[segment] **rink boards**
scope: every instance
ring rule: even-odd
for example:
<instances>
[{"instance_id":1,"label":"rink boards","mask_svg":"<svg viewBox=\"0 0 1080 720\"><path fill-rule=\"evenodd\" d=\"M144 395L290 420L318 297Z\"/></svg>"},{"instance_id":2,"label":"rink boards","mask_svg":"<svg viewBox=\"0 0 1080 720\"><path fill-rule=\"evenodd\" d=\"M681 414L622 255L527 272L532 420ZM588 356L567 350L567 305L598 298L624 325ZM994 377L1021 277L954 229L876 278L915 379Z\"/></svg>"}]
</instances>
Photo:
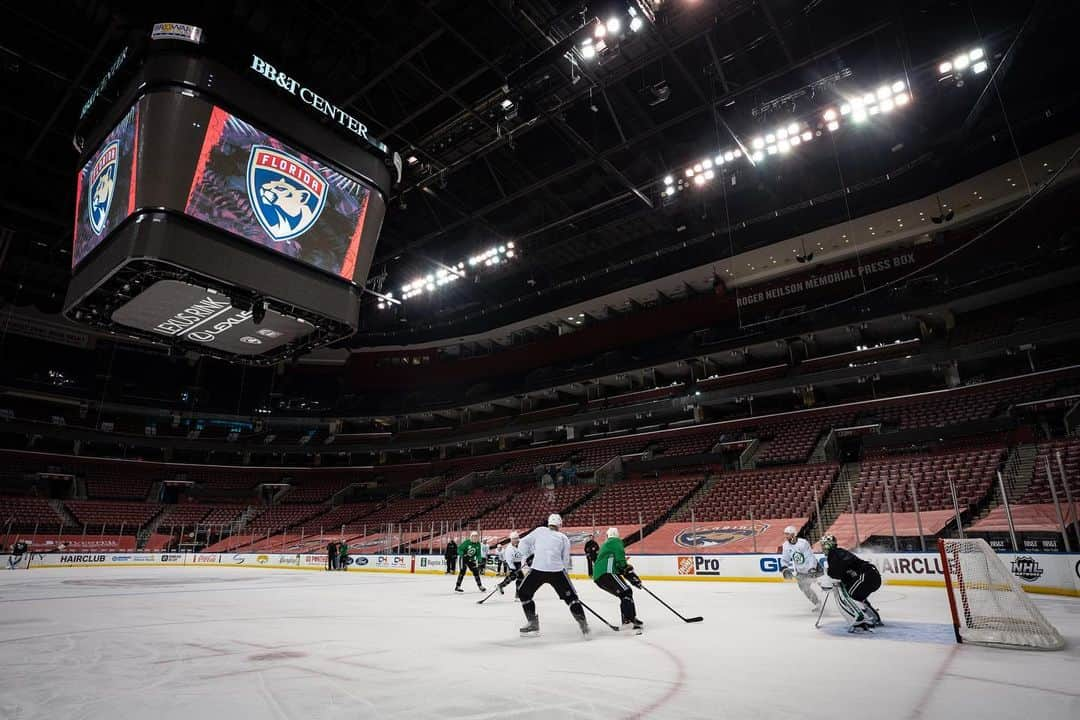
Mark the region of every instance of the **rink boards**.
<instances>
[{"instance_id":1,"label":"rink boards","mask_svg":"<svg viewBox=\"0 0 1080 720\"><path fill-rule=\"evenodd\" d=\"M214 566L236 568L311 570L326 570L326 554L236 553L137 553L26 554L15 564L13 556L1 556L2 566L14 569L41 568L151 566L167 567ZM736 582L782 582L778 554L688 555L635 555L630 558L639 576L648 580L723 581ZM1080 597L1080 554L1023 554L1001 553L999 557L1028 592ZM944 586L944 575L940 557L935 553L860 553L864 557L878 565L885 583L895 585ZM358 555L349 555L347 570L351 572L377 572L395 574L440 574L446 571L445 559L438 555ZM586 561L577 555L573 560L575 578L586 578Z\"/></svg>"}]
</instances>

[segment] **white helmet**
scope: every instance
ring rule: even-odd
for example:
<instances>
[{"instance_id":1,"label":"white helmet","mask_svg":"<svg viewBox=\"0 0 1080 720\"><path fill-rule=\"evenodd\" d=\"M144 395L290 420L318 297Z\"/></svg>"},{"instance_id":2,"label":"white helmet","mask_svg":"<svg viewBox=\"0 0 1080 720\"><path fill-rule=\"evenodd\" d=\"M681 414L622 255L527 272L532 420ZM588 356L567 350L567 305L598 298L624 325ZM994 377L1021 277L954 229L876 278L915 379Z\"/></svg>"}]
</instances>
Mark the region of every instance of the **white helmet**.
<instances>
[{"instance_id":1,"label":"white helmet","mask_svg":"<svg viewBox=\"0 0 1080 720\"><path fill-rule=\"evenodd\" d=\"M548 526L555 526L560 527L563 525L563 521L561 517L558 513L553 513L549 515L547 523Z\"/></svg>"},{"instance_id":2,"label":"white helmet","mask_svg":"<svg viewBox=\"0 0 1080 720\"><path fill-rule=\"evenodd\" d=\"M519 533L516 531L511 531L509 535L509 540L515 540L520 538Z\"/></svg>"},{"instance_id":3,"label":"white helmet","mask_svg":"<svg viewBox=\"0 0 1080 720\"><path fill-rule=\"evenodd\" d=\"M616 527L609 527L606 532L607 538L619 538L619 529Z\"/></svg>"},{"instance_id":4,"label":"white helmet","mask_svg":"<svg viewBox=\"0 0 1080 720\"><path fill-rule=\"evenodd\" d=\"M798 531L794 526L788 525L790 526L785 527L783 531L785 535L796 535Z\"/></svg>"},{"instance_id":5,"label":"white helmet","mask_svg":"<svg viewBox=\"0 0 1080 720\"><path fill-rule=\"evenodd\" d=\"M479 532L477 531L472 531L470 534L470 538L474 538L479 537Z\"/></svg>"}]
</instances>

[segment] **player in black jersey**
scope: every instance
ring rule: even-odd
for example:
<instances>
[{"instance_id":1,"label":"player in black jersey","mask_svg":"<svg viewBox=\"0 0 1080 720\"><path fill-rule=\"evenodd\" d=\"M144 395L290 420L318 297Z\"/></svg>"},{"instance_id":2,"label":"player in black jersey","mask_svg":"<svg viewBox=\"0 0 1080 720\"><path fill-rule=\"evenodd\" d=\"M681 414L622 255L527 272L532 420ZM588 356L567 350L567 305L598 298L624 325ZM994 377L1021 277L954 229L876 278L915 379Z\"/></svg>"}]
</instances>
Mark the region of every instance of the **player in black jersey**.
<instances>
[{"instance_id":1,"label":"player in black jersey","mask_svg":"<svg viewBox=\"0 0 1080 720\"><path fill-rule=\"evenodd\" d=\"M868 596L881 587L881 575L874 565L839 547L834 536L827 535L821 538L821 549L826 554L827 572L828 576L838 581L835 587L839 606L844 614L849 618L853 630L867 630L883 624L877 611L868 601Z\"/></svg>"}]
</instances>

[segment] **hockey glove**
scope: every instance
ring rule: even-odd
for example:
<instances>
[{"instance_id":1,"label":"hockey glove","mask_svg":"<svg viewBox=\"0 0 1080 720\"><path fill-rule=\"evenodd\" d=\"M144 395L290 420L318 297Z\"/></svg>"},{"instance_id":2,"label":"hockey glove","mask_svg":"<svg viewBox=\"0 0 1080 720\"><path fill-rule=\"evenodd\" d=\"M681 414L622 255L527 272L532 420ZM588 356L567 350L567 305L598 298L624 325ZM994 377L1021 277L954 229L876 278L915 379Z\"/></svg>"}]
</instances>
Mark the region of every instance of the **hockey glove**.
<instances>
[{"instance_id":1,"label":"hockey glove","mask_svg":"<svg viewBox=\"0 0 1080 720\"><path fill-rule=\"evenodd\" d=\"M784 567L782 571L783 578L787 580L794 578L795 574L794 570L789 567Z\"/></svg>"},{"instance_id":2,"label":"hockey glove","mask_svg":"<svg viewBox=\"0 0 1080 720\"><path fill-rule=\"evenodd\" d=\"M640 589L642 586L642 582L640 578L636 573L631 566L627 566L621 573L625 580L635 587Z\"/></svg>"}]
</instances>

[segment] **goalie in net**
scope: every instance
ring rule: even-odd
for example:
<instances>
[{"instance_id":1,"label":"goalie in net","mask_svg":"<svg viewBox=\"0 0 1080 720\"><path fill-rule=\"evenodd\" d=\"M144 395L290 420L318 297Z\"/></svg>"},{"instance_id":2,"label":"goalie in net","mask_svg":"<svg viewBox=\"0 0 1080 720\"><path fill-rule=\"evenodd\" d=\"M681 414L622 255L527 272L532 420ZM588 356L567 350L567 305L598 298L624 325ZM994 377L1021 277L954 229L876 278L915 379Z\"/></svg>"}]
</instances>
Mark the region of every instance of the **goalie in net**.
<instances>
[{"instance_id":1,"label":"goalie in net","mask_svg":"<svg viewBox=\"0 0 1080 720\"><path fill-rule=\"evenodd\" d=\"M938 546L941 557L957 641L1017 648L1055 650L1064 647L1063 637L1045 618L991 547L983 539L939 539Z\"/></svg>"}]
</instances>

